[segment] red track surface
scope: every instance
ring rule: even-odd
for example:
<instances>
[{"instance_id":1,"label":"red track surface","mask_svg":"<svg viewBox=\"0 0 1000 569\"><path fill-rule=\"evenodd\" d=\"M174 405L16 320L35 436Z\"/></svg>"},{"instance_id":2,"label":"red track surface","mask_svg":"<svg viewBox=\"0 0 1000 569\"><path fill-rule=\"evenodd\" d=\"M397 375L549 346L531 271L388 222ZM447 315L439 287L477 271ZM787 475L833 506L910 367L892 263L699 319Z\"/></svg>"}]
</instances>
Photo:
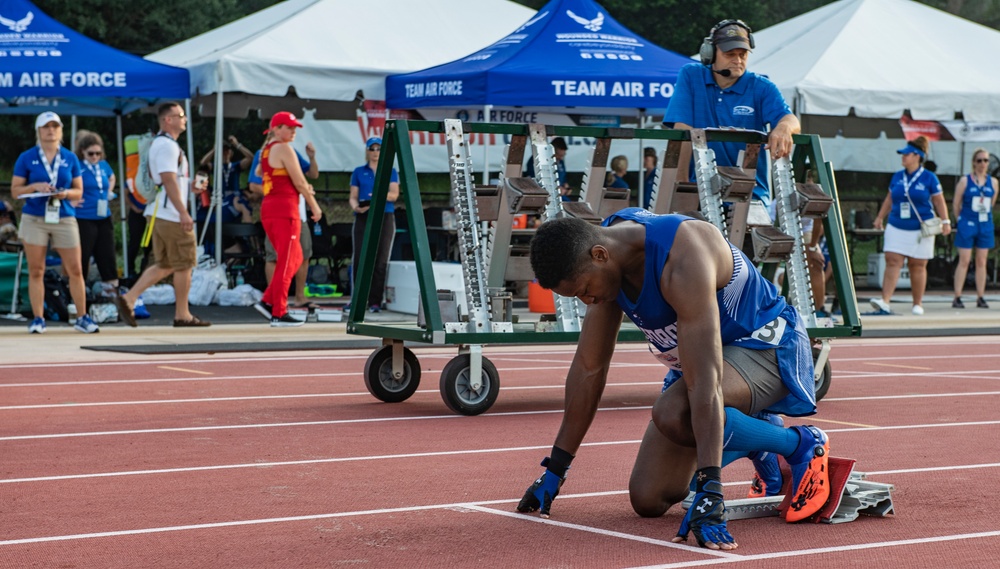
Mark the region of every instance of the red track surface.
<instances>
[{"instance_id":1,"label":"red track surface","mask_svg":"<svg viewBox=\"0 0 1000 569\"><path fill-rule=\"evenodd\" d=\"M812 422L831 433L833 456L855 458L871 480L894 484L895 517L835 525L787 524L776 518L736 521L729 524L741 547L724 553L669 543L682 517L677 507L659 519L641 519L632 512L624 489L663 371L641 346L624 344L616 355L604 402L549 520L514 513L514 504L541 470L538 463L550 447L561 416L562 384L573 346L485 350L500 371L502 388L498 403L485 416L463 417L449 413L436 390L439 372L456 351L415 349L423 371L422 389L404 404L380 404L364 390L362 371L368 352L340 352L283 359L259 353L245 357L184 357L173 360L6 367L0 385L0 567L476 567L678 567L736 563L744 567L997 567L999 563L1000 371L997 343L989 338L932 338L906 341L836 341L832 357L835 382ZM751 471L749 461L740 461L723 472L730 497L743 497Z\"/></svg>"}]
</instances>

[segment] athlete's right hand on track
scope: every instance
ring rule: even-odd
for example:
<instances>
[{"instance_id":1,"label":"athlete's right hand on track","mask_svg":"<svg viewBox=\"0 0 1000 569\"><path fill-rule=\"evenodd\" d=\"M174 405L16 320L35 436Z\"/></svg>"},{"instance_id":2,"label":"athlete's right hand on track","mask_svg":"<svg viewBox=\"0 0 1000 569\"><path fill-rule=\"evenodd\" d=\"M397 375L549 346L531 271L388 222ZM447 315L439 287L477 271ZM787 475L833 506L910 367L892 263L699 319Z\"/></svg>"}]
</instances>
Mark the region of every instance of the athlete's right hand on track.
<instances>
[{"instance_id":1,"label":"athlete's right hand on track","mask_svg":"<svg viewBox=\"0 0 1000 569\"><path fill-rule=\"evenodd\" d=\"M711 549L735 549L738 545L726 527L725 508L723 499L720 467L707 467L696 471L696 493L694 499L683 520L676 536L672 541L676 543L686 541L689 531L693 531L699 546Z\"/></svg>"},{"instance_id":2,"label":"athlete's right hand on track","mask_svg":"<svg viewBox=\"0 0 1000 569\"><path fill-rule=\"evenodd\" d=\"M547 519L550 515L550 510L552 502L558 494L562 484L566 478L561 478L549 470L545 470L543 474L528 488L517 506L517 511L524 513L529 513L540 509L540 516Z\"/></svg>"},{"instance_id":3,"label":"athlete's right hand on track","mask_svg":"<svg viewBox=\"0 0 1000 569\"><path fill-rule=\"evenodd\" d=\"M540 510L541 517L548 519L552 502L558 494L561 487L565 480L566 474L574 457L561 448L554 446L550 457L546 457L540 464L547 469L527 490L517 507L517 512L528 513Z\"/></svg>"}]
</instances>

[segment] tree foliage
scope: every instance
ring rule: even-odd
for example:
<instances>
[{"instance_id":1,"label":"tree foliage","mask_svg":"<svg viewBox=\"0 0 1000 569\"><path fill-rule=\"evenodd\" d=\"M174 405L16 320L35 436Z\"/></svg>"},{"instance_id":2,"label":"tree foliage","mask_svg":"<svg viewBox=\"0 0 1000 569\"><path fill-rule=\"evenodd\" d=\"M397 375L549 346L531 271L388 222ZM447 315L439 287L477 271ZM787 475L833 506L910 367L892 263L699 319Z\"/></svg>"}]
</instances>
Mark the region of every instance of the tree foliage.
<instances>
[{"instance_id":1,"label":"tree foliage","mask_svg":"<svg viewBox=\"0 0 1000 569\"><path fill-rule=\"evenodd\" d=\"M208 31L278 3L279 0L78 0L33 0L38 7L67 26L95 40L136 55L145 55ZM833 0L597 0L613 18L651 42L684 55L694 54L711 26L725 18L740 18L757 31L831 2ZM8 115L0 117L0 170L8 171L18 153L34 144L33 117ZM995 28L1000 28L1000 0L922 0L925 4ZM260 121L255 119L226 120L226 134L233 134L252 145L259 137ZM197 155L205 151L211 146L213 125L210 121L199 120L196 113L190 127L194 129ZM113 126L107 119L82 117L78 126L104 134L110 155L114 156ZM148 115L135 113L124 120L124 133L136 133L155 126L155 120ZM547 0L514 0L537 10L546 4ZM332 31L339 22L331 22Z\"/></svg>"}]
</instances>

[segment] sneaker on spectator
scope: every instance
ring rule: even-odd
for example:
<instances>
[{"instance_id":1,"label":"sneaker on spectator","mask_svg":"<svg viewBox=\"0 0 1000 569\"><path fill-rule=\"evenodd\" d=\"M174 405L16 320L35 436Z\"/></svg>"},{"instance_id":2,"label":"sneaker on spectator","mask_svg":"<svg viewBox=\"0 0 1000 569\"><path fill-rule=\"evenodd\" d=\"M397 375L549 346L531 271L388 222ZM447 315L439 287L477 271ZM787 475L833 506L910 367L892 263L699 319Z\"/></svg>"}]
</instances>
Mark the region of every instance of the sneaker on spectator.
<instances>
[{"instance_id":1,"label":"sneaker on spectator","mask_svg":"<svg viewBox=\"0 0 1000 569\"><path fill-rule=\"evenodd\" d=\"M97 333L100 331L99 327L87 313L82 316L78 317L74 325L74 329L86 334Z\"/></svg>"},{"instance_id":2,"label":"sneaker on spectator","mask_svg":"<svg viewBox=\"0 0 1000 569\"><path fill-rule=\"evenodd\" d=\"M280 317L272 317L270 323L270 327L295 327L303 325L304 321L299 320L293 317L288 313L287 313Z\"/></svg>"},{"instance_id":3,"label":"sneaker on spectator","mask_svg":"<svg viewBox=\"0 0 1000 569\"><path fill-rule=\"evenodd\" d=\"M888 314L892 312L890 305L881 298L876 297L871 299L870 298L870 303L873 308L881 313Z\"/></svg>"},{"instance_id":4,"label":"sneaker on spectator","mask_svg":"<svg viewBox=\"0 0 1000 569\"><path fill-rule=\"evenodd\" d=\"M270 320L274 319L272 313L273 309L272 305L263 301L260 301L256 303L255 302L254 307L265 319Z\"/></svg>"},{"instance_id":5,"label":"sneaker on spectator","mask_svg":"<svg viewBox=\"0 0 1000 569\"><path fill-rule=\"evenodd\" d=\"M978 297L977 302L977 308L989 309L989 306L988 304L983 297Z\"/></svg>"},{"instance_id":6,"label":"sneaker on spectator","mask_svg":"<svg viewBox=\"0 0 1000 569\"><path fill-rule=\"evenodd\" d=\"M381 309L380 305L375 304L377 305L371 305L369 308L369 312L372 313L379 313Z\"/></svg>"},{"instance_id":7,"label":"sneaker on spectator","mask_svg":"<svg viewBox=\"0 0 1000 569\"><path fill-rule=\"evenodd\" d=\"M36 334L46 333L46 324L44 318L36 317L29 324L28 329L29 333Z\"/></svg>"},{"instance_id":8,"label":"sneaker on spectator","mask_svg":"<svg viewBox=\"0 0 1000 569\"><path fill-rule=\"evenodd\" d=\"M960 309L964 309L965 307L963 302L960 297L955 297L952 304L952 308Z\"/></svg>"},{"instance_id":9,"label":"sneaker on spectator","mask_svg":"<svg viewBox=\"0 0 1000 569\"><path fill-rule=\"evenodd\" d=\"M922 306L920 305L913 305L911 310L913 315L920 316L924 315L924 310Z\"/></svg>"}]
</instances>

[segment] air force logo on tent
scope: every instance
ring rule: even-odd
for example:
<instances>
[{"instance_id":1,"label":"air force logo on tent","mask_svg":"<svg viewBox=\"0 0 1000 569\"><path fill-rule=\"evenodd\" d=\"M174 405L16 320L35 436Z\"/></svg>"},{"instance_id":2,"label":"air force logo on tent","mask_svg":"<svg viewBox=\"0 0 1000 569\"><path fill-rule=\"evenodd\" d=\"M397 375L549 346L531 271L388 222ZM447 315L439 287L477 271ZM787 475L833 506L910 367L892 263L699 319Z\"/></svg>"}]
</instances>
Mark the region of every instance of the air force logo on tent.
<instances>
[{"instance_id":1,"label":"air force logo on tent","mask_svg":"<svg viewBox=\"0 0 1000 569\"><path fill-rule=\"evenodd\" d=\"M163 97L186 98L189 93L187 71L146 61L139 57L121 52L79 34L50 17L26 0L4 0L0 7L0 104L30 106L40 99L77 99L82 106L94 105L93 109L71 109L80 114L102 114L100 108L108 105L96 99L117 97L131 99L145 98L151 100ZM95 99L91 103L80 99Z\"/></svg>"},{"instance_id":2,"label":"air force logo on tent","mask_svg":"<svg viewBox=\"0 0 1000 569\"><path fill-rule=\"evenodd\" d=\"M532 18L503 38L491 45L459 60L421 71L387 77L387 106L396 109L413 109L425 107L447 107L458 108L483 105L545 107L662 108L667 106L679 68L692 61L688 58L661 48L636 35L616 21L599 5L591 0L552 0Z\"/></svg>"}]
</instances>

